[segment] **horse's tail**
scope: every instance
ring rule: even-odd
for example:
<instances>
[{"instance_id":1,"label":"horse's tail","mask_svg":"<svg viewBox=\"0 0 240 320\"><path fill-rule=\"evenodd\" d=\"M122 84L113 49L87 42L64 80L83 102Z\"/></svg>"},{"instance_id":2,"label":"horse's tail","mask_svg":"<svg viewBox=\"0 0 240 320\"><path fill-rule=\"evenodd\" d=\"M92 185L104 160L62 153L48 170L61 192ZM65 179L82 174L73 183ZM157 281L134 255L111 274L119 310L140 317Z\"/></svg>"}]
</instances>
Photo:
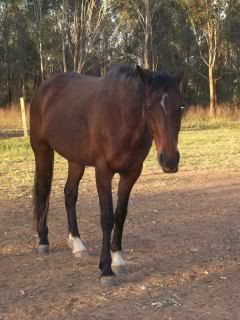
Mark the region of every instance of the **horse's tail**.
<instances>
[{"instance_id":1,"label":"horse's tail","mask_svg":"<svg viewBox=\"0 0 240 320\"><path fill-rule=\"evenodd\" d=\"M48 210L49 206L49 199L51 190L52 178L53 174L54 154L53 150L47 145L41 145L40 150L34 148L35 158L35 174L33 194L33 206L34 222L37 233L38 232L45 228L47 223Z\"/></svg>"}]
</instances>

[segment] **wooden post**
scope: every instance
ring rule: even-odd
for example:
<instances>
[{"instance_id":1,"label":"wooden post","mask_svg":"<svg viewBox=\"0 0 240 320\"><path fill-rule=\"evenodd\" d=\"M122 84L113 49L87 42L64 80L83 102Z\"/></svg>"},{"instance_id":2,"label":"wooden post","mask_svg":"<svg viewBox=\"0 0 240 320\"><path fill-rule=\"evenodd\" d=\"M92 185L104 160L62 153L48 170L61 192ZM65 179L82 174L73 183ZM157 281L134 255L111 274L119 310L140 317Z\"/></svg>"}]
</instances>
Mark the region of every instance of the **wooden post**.
<instances>
[{"instance_id":1,"label":"wooden post","mask_svg":"<svg viewBox=\"0 0 240 320\"><path fill-rule=\"evenodd\" d=\"M21 109L22 121L23 125L24 137L27 137L28 136L27 125L26 116L25 107L24 98L22 97L20 97L20 103Z\"/></svg>"}]
</instances>

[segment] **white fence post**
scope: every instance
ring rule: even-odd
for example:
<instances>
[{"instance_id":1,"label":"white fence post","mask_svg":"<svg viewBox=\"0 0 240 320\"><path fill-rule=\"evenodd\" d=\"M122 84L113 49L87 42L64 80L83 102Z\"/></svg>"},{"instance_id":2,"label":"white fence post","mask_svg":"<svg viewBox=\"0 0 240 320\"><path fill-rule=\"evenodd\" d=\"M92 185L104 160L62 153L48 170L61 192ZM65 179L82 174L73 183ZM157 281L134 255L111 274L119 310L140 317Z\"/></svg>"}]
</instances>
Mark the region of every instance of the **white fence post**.
<instances>
[{"instance_id":1,"label":"white fence post","mask_svg":"<svg viewBox=\"0 0 240 320\"><path fill-rule=\"evenodd\" d=\"M25 106L24 98L22 97L20 97L20 103L21 109L22 121L23 125L24 137L27 137L28 136L27 125L26 117Z\"/></svg>"}]
</instances>

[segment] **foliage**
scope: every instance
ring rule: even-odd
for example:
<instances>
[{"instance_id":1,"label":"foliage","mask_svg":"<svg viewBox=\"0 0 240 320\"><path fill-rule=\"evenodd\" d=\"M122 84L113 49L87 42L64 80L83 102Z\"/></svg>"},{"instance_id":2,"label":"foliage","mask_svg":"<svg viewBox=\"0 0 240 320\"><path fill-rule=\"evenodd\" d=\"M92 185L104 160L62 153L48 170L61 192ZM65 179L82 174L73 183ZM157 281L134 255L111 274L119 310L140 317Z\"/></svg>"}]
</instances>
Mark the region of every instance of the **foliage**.
<instances>
[{"instance_id":1,"label":"foliage","mask_svg":"<svg viewBox=\"0 0 240 320\"><path fill-rule=\"evenodd\" d=\"M146 56L149 61L149 65L154 69L175 72L178 65L184 64L186 71L185 91L186 105L208 105L209 101L208 78L208 58L210 54L208 26L217 31L217 47L215 53L214 79L219 79L216 84L216 96L219 103L239 104L240 92L240 35L239 31L240 21L240 0L229 0L216 1L210 0L157 0L134 0L128 1L114 0L0 0L0 107L18 101L20 95L24 95L27 100L31 99L34 91L41 81L56 73L66 71L76 71L96 75L104 75L111 65L118 63L131 63L146 64Z\"/></svg>"}]
</instances>

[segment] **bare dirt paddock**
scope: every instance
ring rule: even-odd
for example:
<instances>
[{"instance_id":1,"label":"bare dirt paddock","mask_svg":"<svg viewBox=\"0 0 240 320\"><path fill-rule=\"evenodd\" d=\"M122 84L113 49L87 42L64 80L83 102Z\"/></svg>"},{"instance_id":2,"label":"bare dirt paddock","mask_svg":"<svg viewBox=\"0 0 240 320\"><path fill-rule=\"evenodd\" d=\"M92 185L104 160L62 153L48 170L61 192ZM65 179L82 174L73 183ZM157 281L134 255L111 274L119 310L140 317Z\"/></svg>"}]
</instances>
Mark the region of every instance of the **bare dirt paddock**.
<instances>
[{"instance_id":1,"label":"bare dirt paddock","mask_svg":"<svg viewBox=\"0 0 240 320\"><path fill-rule=\"evenodd\" d=\"M180 320L197 319L236 320L240 318L240 172L228 171L183 171L166 181L160 172L147 170L135 187L132 196L124 236L124 256L128 262L128 275L120 277L120 286L115 288L102 288L99 282L98 260L100 255L101 235L99 224L99 211L94 179L82 183L78 208L82 236L90 254L89 258L81 261L74 258L67 246L67 225L62 191L54 193L51 199L49 219L51 251L48 256L42 257L37 254L36 237L33 232L30 199L11 201L1 201L0 228L0 319L141 319ZM116 196L116 185L113 192Z\"/></svg>"}]
</instances>

